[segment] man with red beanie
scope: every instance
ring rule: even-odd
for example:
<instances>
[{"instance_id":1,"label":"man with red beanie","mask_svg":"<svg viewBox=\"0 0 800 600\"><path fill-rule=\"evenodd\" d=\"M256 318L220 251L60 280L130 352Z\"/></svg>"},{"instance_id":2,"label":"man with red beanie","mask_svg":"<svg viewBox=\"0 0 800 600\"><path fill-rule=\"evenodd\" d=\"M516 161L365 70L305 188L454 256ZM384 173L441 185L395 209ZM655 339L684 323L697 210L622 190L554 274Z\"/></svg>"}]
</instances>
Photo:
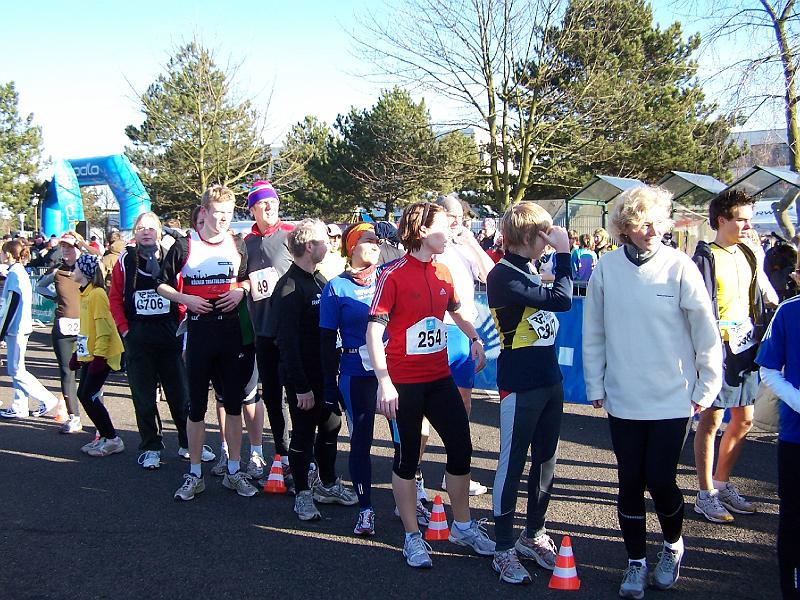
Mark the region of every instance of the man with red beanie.
<instances>
[{"instance_id":1,"label":"man with red beanie","mask_svg":"<svg viewBox=\"0 0 800 600\"><path fill-rule=\"evenodd\" d=\"M277 281L288 269L293 262L286 243L287 234L294 229L292 225L281 222L279 215L279 200L277 192L269 181L259 180L254 183L247 196L248 208L256 223L245 239L248 257L247 270L252 292L248 298L248 306L256 336L256 361L262 385L263 404L257 412L255 427L260 422L263 430L264 410L265 405L275 445L275 454L280 455L287 487L294 488L288 462L288 408L283 402L283 394L278 374L279 354L274 338L276 334L267 328L272 293Z\"/></svg>"}]
</instances>

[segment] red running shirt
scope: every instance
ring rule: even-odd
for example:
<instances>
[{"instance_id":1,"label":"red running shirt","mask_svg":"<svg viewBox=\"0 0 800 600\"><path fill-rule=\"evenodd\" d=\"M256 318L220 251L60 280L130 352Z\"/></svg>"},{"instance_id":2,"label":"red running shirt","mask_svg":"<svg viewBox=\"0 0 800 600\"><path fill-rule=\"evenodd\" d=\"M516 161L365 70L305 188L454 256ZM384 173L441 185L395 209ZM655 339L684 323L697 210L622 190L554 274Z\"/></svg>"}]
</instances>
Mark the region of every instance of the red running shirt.
<instances>
[{"instance_id":1,"label":"red running shirt","mask_svg":"<svg viewBox=\"0 0 800 600\"><path fill-rule=\"evenodd\" d=\"M376 291L370 310L370 320L383 321L387 320L388 343L386 347L387 364L390 377L394 383L420 383L438 380L450 375L447 351L447 327L443 322L445 312L457 310L460 305L449 270L441 263L423 262L407 254L401 258L385 267L377 280Z\"/></svg>"}]
</instances>

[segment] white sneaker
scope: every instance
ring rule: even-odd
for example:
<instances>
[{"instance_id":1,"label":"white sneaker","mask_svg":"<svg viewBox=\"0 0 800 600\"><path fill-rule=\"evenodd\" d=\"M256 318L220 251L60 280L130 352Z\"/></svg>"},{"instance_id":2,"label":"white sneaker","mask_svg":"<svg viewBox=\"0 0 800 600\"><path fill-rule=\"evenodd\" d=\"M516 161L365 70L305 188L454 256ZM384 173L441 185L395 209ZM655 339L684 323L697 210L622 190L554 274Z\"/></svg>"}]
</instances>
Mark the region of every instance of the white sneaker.
<instances>
[{"instance_id":1,"label":"white sneaker","mask_svg":"<svg viewBox=\"0 0 800 600\"><path fill-rule=\"evenodd\" d=\"M87 454L94 457L104 457L124 451L125 446L121 438L117 437L112 439L101 438L100 442L95 446L87 451Z\"/></svg>"},{"instance_id":2,"label":"white sneaker","mask_svg":"<svg viewBox=\"0 0 800 600\"><path fill-rule=\"evenodd\" d=\"M161 455L160 451L146 451L139 455L138 462L144 469L154 470L159 468L161 463L160 459Z\"/></svg>"},{"instance_id":3,"label":"white sneaker","mask_svg":"<svg viewBox=\"0 0 800 600\"><path fill-rule=\"evenodd\" d=\"M210 462L215 460L216 456L213 452L210 446L204 445L202 450L201 461L204 462ZM190 454L188 448L178 448L178 456L185 460L190 460Z\"/></svg>"},{"instance_id":4,"label":"white sneaker","mask_svg":"<svg viewBox=\"0 0 800 600\"><path fill-rule=\"evenodd\" d=\"M420 502L426 503L430 502L428 498L426 493L425 488L424 478L420 475L419 477L415 477L416 492L417 496L417 501Z\"/></svg>"},{"instance_id":5,"label":"white sneaker","mask_svg":"<svg viewBox=\"0 0 800 600\"><path fill-rule=\"evenodd\" d=\"M495 552L495 542L488 537L485 529L486 519L481 519L479 522L472 518L469 529L463 530L459 529L454 523L450 528L450 532L449 541L455 544L472 548L477 554L487 556L493 556Z\"/></svg>"},{"instance_id":6,"label":"white sneaker","mask_svg":"<svg viewBox=\"0 0 800 600\"><path fill-rule=\"evenodd\" d=\"M267 464L263 456L253 452L246 468L246 473L251 477L258 480L264 476L264 471Z\"/></svg>"},{"instance_id":7,"label":"white sneaker","mask_svg":"<svg viewBox=\"0 0 800 600\"><path fill-rule=\"evenodd\" d=\"M470 480L469 492L469 496L478 496L487 493L488 488L476 481ZM443 478L441 487L443 491L446 491L446 474Z\"/></svg>"}]
</instances>

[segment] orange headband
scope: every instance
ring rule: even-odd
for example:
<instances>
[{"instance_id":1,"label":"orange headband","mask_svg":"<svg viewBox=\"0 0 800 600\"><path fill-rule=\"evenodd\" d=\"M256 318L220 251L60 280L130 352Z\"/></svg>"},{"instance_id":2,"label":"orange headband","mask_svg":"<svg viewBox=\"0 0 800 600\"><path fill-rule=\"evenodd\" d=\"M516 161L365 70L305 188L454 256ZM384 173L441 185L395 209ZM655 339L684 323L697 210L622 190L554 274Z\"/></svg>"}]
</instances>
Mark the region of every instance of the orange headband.
<instances>
[{"instance_id":1,"label":"orange headband","mask_svg":"<svg viewBox=\"0 0 800 600\"><path fill-rule=\"evenodd\" d=\"M347 256L351 258L354 249L363 233L369 231L374 231L374 225L369 223L362 222L352 227L352 229L347 234L345 242L345 248Z\"/></svg>"}]
</instances>

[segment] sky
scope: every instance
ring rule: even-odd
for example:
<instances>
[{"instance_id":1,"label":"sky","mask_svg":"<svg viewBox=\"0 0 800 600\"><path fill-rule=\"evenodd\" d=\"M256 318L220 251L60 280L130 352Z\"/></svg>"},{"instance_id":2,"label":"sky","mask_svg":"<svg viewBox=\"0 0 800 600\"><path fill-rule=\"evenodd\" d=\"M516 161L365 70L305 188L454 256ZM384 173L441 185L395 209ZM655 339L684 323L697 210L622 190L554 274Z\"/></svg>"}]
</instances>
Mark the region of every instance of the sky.
<instances>
[{"instance_id":1,"label":"sky","mask_svg":"<svg viewBox=\"0 0 800 600\"><path fill-rule=\"evenodd\" d=\"M123 129L130 124L138 125L144 120L135 97L154 81L176 47L195 38L214 51L218 65L237 64L236 88L263 110L269 102L267 142L279 142L291 125L311 113L329 124L352 106L368 107L374 104L383 85L364 76L370 68L357 58L349 31L357 30L357 17L368 9L390 18L380 0L294 0L228 1L142 0L126 3L110 1L38 1L0 0L3 18L0 28L0 82L15 81L21 114L34 113L34 123L42 127L46 156L54 159L99 156L123 152L127 140ZM676 5L657 2L656 21L687 20ZM713 72L720 55L707 53L701 60L701 74ZM446 106L427 98L433 118L446 119ZM692 34L698 27L689 22L684 30Z\"/></svg>"}]
</instances>

